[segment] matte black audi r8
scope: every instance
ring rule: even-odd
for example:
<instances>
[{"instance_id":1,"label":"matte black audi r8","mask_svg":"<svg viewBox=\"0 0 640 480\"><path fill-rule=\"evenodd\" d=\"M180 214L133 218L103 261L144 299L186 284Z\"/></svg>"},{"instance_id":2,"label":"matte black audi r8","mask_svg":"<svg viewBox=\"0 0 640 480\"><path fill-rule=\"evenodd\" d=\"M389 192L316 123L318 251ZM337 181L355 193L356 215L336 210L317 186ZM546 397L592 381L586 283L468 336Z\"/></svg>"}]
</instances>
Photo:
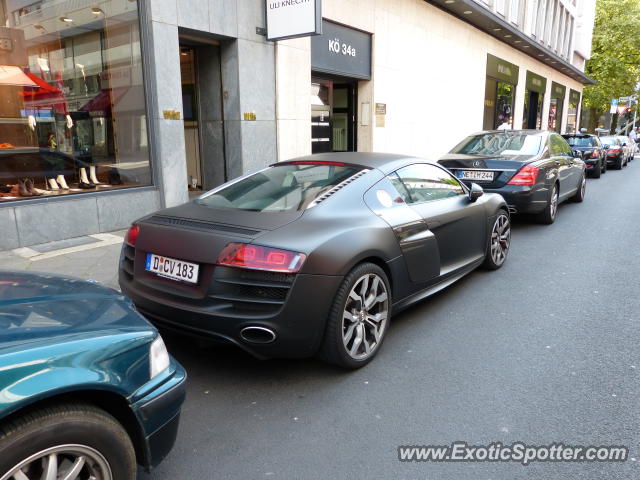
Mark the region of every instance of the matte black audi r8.
<instances>
[{"instance_id":1,"label":"matte black audi r8","mask_svg":"<svg viewBox=\"0 0 640 480\"><path fill-rule=\"evenodd\" d=\"M585 164L579 152L574 152L564 138L553 132L534 130L502 130L476 133L466 138L437 162L448 168L461 180L466 183L477 182L485 191L499 193L504 197L512 213L535 214L538 222L546 224L555 222L558 204L569 199L580 202L584 199L586 187L586 177Z\"/></svg>"},{"instance_id":2,"label":"matte black audi r8","mask_svg":"<svg viewBox=\"0 0 640 480\"><path fill-rule=\"evenodd\" d=\"M364 365L376 354L384 338L391 314L448 286L480 265L495 270L504 264L510 245L510 217L502 196L484 193L477 185L465 186L440 166L415 158L388 154L334 153L310 156L279 163L220 186L189 203L155 213L134 223L128 232L120 262L119 280L123 293L132 298L139 311L161 328L231 342L259 357L306 357L318 354L323 359L352 369Z\"/></svg>"}]
</instances>

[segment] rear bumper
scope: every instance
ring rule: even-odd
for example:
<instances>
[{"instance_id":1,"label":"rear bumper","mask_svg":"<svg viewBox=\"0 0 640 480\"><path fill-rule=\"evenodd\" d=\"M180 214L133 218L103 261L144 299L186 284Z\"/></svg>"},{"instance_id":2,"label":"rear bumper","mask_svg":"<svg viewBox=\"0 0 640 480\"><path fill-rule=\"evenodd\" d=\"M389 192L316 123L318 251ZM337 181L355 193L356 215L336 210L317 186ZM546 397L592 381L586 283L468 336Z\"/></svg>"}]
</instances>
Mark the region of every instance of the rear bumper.
<instances>
[{"instance_id":1,"label":"rear bumper","mask_svg":"<svg viewBox=\"0 0 640 480\"><path fill-rule=\"evenodd\" d=\"M607 154L606 158L607 164L614 164L618 162L619 160L623 155L622 153L618 154L615 154L611 155Z\"/></svg>"},{"instance_id":2,"label":"rear bumper","mask_svg":"<svg viewBox=\"0 0 640 480\"><path fill-rule=\"evenodd\" d=\"M510 185L506 185L498 189L487 189L484 191L500 194L505 200L511 213L539 213L548 205L549 192L547 188L536 187L535 189L530 186Z\"/></svg>"},{"instance_id":3,"label":"rear bumper","mask_svg":"<svg viewBox=\"0 0 640 480\"><path fill-rule=\"evenodd\" d=\"M131 298L140 312L153 323L159 327L188 335L235 344L258 358L301 358L313 356L319 348L330 308L343 277L335 276L300 274L296 275L282 304L271 303L268 310L264 310L260 304L256 304L253 310L235 308L233 302L221 300L221 296L208 296L205 300L192 299L155 290L133 279L121 270L119 279L122 292ZM246 327L258 327L273 332L276 338L267 343L249 341L240 334Z\"/></svg>"}]
</instances>

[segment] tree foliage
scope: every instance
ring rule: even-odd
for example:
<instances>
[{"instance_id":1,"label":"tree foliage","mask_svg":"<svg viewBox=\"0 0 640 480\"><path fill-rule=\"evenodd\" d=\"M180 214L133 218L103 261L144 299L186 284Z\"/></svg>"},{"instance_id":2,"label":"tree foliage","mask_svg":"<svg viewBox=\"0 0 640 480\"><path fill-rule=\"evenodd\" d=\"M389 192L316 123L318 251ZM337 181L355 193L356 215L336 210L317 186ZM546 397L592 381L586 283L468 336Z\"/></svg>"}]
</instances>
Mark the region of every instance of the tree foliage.
<instances>
[{"instance_id":1,"label":"tree foliage","mask_svg":"<svg viewBox=\"0 0 640 480\"><path fill-rule=\"evenodd\" d=\"M633 94L640 79L640 0L597 0L591 59L587 61L585 72L598 83L584 88L584 105L588 108L598 111L607 111L612 99Z\"/></svg>"}]
</instances>

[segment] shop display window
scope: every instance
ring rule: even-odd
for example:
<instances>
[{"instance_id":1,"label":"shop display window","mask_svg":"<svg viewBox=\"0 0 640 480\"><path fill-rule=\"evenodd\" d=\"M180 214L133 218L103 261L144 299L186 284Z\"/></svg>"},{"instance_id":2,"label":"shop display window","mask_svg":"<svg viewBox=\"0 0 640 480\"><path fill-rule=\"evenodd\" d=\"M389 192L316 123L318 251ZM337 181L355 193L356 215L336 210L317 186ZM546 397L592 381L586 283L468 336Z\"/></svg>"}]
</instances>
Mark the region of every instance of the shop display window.
<instances>
[{"instance_id":1,"label":"shop display window","mask_svg":"<svg viewBox=\"0 0 640 480\"><path fill-rule=\"evenodd\" d=\"M0 203L36 197L48 197L148 185L152 182L149 159L137 1L127 0L107 0L96 3L67 0L0 0L0 48Z\"/></svg>"}]
</instances>

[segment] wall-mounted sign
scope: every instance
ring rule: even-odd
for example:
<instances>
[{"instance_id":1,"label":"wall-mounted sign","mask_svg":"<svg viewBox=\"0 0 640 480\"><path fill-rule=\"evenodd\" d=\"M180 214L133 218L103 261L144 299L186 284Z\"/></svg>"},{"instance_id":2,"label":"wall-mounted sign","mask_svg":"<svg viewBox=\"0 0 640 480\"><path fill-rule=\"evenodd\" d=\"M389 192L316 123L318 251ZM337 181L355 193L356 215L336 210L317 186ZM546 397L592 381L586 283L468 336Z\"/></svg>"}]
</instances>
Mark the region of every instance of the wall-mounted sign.
<instances>
[{"instance_id":1,"label":"wall-mounted sign","mask_svg":"<svg viewBox=\"0 0 640 480\"><path fill-rule=\"evenodd\" d=\"M311 37L311 62L312 70L316 72L335 74L348 77L367 79L371 79L371 34L323 20L322 27L322 35Z\"/></svg>"},{"instance_id":2,"label":"wall-mounted sign","mask_svg":"<svg viewBox=\"0 0 640 480\"><path fill-rule=\"evenodd\" d=\"M489 54L487 56L487 76L510 83L514 85L518 84L519 67L516 65Z\"/></svg>"},{"instance_id":3,"label":"wall-mounted sign","mask_svg":"<svg viewBox=\"0 0 640 480\"><path fill-rule=\"evenodd\" d=\"M546 88L547 82L546 78L545 78L530 71L527 71L526 80L526 89L530 91L538 92L543 94L546 93Z\"/></svg>"},{"instance_id":4,"label":"wall-mounted sign","mask_svg":"<svg viewBox=\"0 0 640 480\"><path fill-rule=\"evenodd\" d=\"M28 61L24 31L17 29L1 26L0 27L0 65L4 65L22 67L28 67L29 63Z\"/></svg>"},{"instance_id":5,"label":"wall-mounted sign","mask_svg":"<svg viewBox=\"0 0 640 480\"><path fill-rule=\"evenodd\" d=\"M322 34L322 21L321 0L265 0L267 28L267 39L273 41L304 36L317 35Z\"/></svg>"},{"instance_id":6,"label":"wall-mounted sign","mask_svg":"<svg viewBox=\"0 0 640 480\"><path fill-rule=\"evenodd\" d=\"M181 115L180 111L174 110L163 110L163 118L169 120L179 120L181 119Z\"/></svg>"},{"instance_id":7,"label":"wall-mounted sign","mask_svg":"<svg viewBox=\"0 0 640 480\"><path fill-rule=\"evenodd\" d=\"M552 82L551 91L551 98L553 98L564 99L566 91L566 87L562 85L555 82Z\"/></svg>"},{"instance_id":8,"label":"wall-mounted sign","mask_svg":"<svg viewBox=\"0 0 640 480\"><path fill-rule=\"evenodd\" d=\"M376 103L375 106L376 114L379 115L386 115L386 104L384 103Z\"/></svg>"},{"instance_id":9,"label":"wall-mounted sign","mask_svg":"<svg viewBox=\"0 0 640 480\"><path fill-rule=\"evenodd\" d=\"M256 113L254 112L244 112L243 115L244 120L247 121L256 121L257 119Z\"/></svg>"}]
</instances>

